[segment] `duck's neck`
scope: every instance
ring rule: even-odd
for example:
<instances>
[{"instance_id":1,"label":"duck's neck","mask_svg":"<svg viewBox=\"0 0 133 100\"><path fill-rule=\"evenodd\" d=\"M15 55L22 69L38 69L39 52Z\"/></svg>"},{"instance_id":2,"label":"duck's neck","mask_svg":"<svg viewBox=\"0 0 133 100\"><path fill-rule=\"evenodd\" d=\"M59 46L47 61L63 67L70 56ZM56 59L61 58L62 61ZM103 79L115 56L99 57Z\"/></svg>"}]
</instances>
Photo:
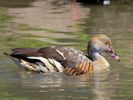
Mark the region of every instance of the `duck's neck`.
<instances>
[{"instance_id":1,"label":"duck's neck","mask_svg":"<svg viewBox=\"0 0 133 100\"><path fill-rule=\"evenodd\" d=\"M109 64L107 60L99 53L95 50L91 50L88 54L89 56L93 61L94 66L99 69L106 69L108 66L109 68Z\"/></svg>"}]
</instances>

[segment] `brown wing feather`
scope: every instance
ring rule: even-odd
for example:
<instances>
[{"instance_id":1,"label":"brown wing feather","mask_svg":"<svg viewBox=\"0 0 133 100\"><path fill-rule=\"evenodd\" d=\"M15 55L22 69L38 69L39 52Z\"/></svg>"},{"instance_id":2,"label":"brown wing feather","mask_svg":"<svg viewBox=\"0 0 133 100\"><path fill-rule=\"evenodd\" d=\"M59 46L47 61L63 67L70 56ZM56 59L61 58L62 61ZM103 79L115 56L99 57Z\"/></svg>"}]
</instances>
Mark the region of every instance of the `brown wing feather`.
<instances>
[{"instance_id":1,"label":"brown wing feather","mask_svg":"<svg viewBox=\"0 0 133 100\"><path fill-rule=\"evenodd\" d=\"M27 57L30 56L39 56L41 54L38 53L38 49L36 48L16 48L12 50L13 52L12 51L11 56L12 56L18 55L19 57L19 55Z\"/></svg>"},{"instance_id":2,"label":"brown wing feather","mask_svg":"<svg viewBox=\"0 0 133 100\"><path fill-rule=\"evenodd\" d=\"M58 61L63 61L65 59L57 52L56 48L52 47L48 47L46 48L42 48L37 51L42 54L41 55L41 56L46 58L50 58L54 59Z\"/></svg>"},{"instance_id":3,"label":"brown wing feather","mask_svg":"<svg viewBox=\"0 0 133 100\"><path fill-rule=\"evenodd\" d=\"M63 61L64 59L56 50L55 48L47 47L45 48L38 49L36 48L16 48L12 50L13 52L9 55L13 57L25 59L26 57L33 56L35 57L38 56L36 57L40 56L45 58L49 58L54 59L58 61Z\"/></svg>"}]
</instances>

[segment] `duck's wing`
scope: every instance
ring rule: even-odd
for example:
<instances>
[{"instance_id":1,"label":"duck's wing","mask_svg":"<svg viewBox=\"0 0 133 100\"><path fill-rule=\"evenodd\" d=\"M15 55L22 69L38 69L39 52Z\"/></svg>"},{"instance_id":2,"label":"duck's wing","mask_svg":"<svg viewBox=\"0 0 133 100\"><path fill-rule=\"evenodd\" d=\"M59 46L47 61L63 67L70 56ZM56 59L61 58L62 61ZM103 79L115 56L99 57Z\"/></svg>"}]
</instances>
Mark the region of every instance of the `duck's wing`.
<instances>
[{"instance_id":1,"label":"duck's wing","mask_svg":"<svg viewBox=\"0 0 133 100\"><path fill-rule=\"evenodd\" d=\"M65 65L65 72L70 75L79 75L85 73L89 73L93 72L93 67L92 60L89 59L84 53L79 50L67 47L61 47L63 48L57 47L56 48L63 56L65 60L64 59L63 65L64 67Z\"/></svg>"}]
</instances>

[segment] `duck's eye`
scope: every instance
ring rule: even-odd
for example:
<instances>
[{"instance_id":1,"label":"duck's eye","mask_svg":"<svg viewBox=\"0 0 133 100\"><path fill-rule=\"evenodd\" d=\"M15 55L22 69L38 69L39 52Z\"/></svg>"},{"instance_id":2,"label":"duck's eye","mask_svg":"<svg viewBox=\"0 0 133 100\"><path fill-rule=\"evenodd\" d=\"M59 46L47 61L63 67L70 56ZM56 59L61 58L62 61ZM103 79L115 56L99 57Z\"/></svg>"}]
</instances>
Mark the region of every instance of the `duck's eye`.
<instances>
[{"instance_id":1,"label":"duck's eye","mask_svg":"<svg viewBox=\"0 0 133 100\"><path fill-rule=\"evenodd\" d=\"M110 45L110 43L111 42L107 41L106 40L105 45Z\"/></svg>"}]
</instances>

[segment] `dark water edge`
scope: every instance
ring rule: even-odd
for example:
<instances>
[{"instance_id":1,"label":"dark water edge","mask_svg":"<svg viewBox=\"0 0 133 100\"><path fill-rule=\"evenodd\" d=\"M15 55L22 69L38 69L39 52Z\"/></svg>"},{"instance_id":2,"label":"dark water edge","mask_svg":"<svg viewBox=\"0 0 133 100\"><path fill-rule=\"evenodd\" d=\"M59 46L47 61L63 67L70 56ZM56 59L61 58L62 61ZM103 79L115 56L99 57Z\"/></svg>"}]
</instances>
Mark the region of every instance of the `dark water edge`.
<instances>
[{"instance_id":1,"label":"dark water edge","mask_svg":"<svg viewBox=\"0 0 133 100\"><path fill-rule=\"evenodd\" d=\"M132 86L133 82L132 76L133 62L132 63L133 55L133 3L129 3L119 2L114 0L110 6L92 5L86 5L80 4L78 5L80 13L80 21L73 21L72 17L71 6L71 2L51 0L45 0L47 1L39 0L14 0L10 3L9 0L1 0L0 3L0 47L1 45L0 52L0 100L50 100L66 100L68 99L75 100L133 100L133 88ZM40 74L23 71L18 68L9 58L3 55L3 52L8 51L12 48L19 47L41 47L55 45L60 45L71 46L79 49L86 52L86 46L88 41L92 35L102 33L109 35L113 41L114 47L121 58L121 62L119 63L116 62L109 57L106 57L111 65L109 70L104 72L90 75L83 75L76 77L64 76L66 75L58 73L46 74ZM127 2L132 2L131 0Z\"/></svg>"}]
</instances>

